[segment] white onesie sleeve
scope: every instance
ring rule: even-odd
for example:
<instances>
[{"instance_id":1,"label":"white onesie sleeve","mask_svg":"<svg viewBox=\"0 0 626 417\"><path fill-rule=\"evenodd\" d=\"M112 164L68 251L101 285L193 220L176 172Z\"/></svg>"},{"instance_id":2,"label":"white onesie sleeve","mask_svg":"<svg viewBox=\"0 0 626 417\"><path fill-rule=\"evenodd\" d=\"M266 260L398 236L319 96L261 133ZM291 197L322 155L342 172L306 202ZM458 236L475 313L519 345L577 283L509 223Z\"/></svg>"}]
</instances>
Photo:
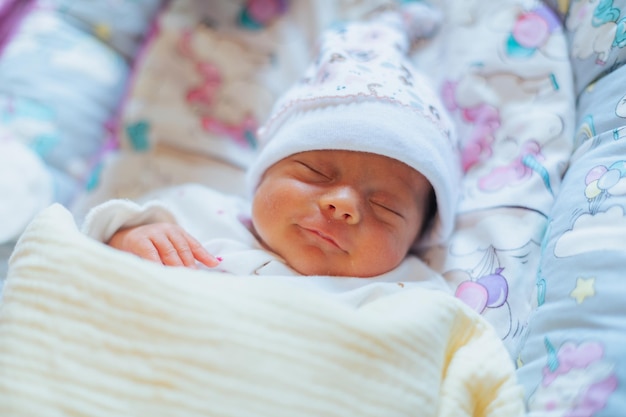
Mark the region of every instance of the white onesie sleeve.
<instances>
[{"instance_id":1,"label":"white onesie sleeve","mask_svg":"<svg viewBox=\"0 0 626 417\"><path fill-rule=\"evenodd\" d=\"M226 195L199 184L186 184L157 190L136 201L121 199L110 200L94 208L88 213L82 226L82 232L91 237L102 242L108 242L115 232L123 228L158 222L166 222L178 224L190 233L203 244L218 238L226 238L241 242L247 246L259 247L258 243L245 224L249 216L249 202L239 197Z\"/></svg>"},{"instance_id":2,"label":"white onesie sleeve","mask_svg":"<svg viewBox=\"0 0 626 417\"><path fill-rule=\"evenodd\" d=\"M123 228L158 222L176 223L174 215L166 207L161 201L151 201L141 205L130 200L120 199L114 199L106 202L92 209L87 215L81 229L84 234L94 239L105 243L109 241L114 234L119 230Z\"/></svg>"},{"instance_id":3,"label":"white onesie sleeve","mask_svg":"<svg viewBox=\"0 0 626 417\"><path fill-rule=\"evenodd\" d=\"M268 279L306 288L312 291L319 291L338 298L349 305L359 306L394 293L415 287L420 287L450 292L450 288L442 276L431 269L421 260L410 254L398 267L382 275L368 278L321 276L302 276L288 267L280 257L263 247L250 230L250 203L239 197L226 195L197 184L187 184L158 190L136 202L128 200L111 200L94 208L87 214L82 229L86 235L106 243L116 231L122 228L157 222L169 222L178 224L193 235L211 253L222 258L220 265L212 270L229 273L248 279Z\"/></svg>"}]
</instances>

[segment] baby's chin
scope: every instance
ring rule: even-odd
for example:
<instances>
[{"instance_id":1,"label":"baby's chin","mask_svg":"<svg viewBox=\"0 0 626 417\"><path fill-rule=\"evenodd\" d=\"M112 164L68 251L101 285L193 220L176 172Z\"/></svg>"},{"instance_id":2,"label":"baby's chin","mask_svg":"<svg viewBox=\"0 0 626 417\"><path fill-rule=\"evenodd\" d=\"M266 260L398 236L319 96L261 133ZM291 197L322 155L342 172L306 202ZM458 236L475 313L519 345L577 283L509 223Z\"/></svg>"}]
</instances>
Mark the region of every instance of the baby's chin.
<instances>
[{"instance_id":1,"label":"baby's chin","mask_svg":"<svg viewBox=\"0 0 626 417\"><path fill-rule=\"evenodd\" d=\"M381 268L381 265L367 265L363 264L356 267L354 264L350 265L330 265L325 263L315 262L304 262L300 259L291 263L287 260L288 265L298 273L305 276L323 276L344 277L369 278L383 274L394 268Z\"/></svg>"},{"instance_id":2,"label":"baby's chin","mask_svg":"<svg viewBox=\"0 0 626 417\"><path fill-rule=\"evenodd\" d=\"M356 251L341 253L321 249L313 245L294 245L270 248L266 243L266 247L282 258L289 267L298 273L305 276L331 276L338 277L371 278L390 272L398 266L406 256L408 249L403 253L395 253L387 252L379 256L371 255L371 251L363 253Z\"/></svg>"}]
</instances>

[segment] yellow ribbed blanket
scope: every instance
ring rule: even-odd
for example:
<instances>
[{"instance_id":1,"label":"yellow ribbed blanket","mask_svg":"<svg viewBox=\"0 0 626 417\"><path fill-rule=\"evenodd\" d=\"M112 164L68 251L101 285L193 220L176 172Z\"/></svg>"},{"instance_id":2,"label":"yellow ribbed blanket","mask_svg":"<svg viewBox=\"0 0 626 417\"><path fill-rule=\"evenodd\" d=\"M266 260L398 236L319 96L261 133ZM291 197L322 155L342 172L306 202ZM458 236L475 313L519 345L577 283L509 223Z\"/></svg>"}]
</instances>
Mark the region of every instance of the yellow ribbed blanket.
<instances>
[{"instance_id":1,"label":"yellow ribbed blanket","mask_svg":"<svg viewBox=\"0 0 626 417\"><path fill-rule=\"evenodd\" d=\"M162 267L109 248L80 234L69 211L55 204L36 217L21 238L12 257L0 307L0 416L270 416L344 416L485 416L510 417L523 415L522 391L516 383L511 360L489 324L449 295L424 289L403 291L354 309L320 293L315 294L266 279L253 280L205 271Z\"/></svg>"}]
</instances>

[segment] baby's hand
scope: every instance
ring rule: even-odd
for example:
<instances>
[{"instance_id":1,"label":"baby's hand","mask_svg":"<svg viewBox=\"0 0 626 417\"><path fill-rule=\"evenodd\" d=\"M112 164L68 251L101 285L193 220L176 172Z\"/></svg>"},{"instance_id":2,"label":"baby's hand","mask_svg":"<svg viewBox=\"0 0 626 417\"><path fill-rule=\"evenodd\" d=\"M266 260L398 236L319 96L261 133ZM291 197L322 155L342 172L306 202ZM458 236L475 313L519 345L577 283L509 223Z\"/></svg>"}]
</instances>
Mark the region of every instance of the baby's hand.
<instances>
[{"instance_id":1,"label":"baby's hand","mask_svg":"<svg viewBox=\"0 0 626 417\"><path fill-rule=\"evenodd\" d=\"M169 266L182 266L196 268L196 260L209 267L216 267L220 261L212 255L194 238L178 225L169 223L154 223L122 229L116 232L109 241L108 245L117 249L134 254L142 258Z\"/></svg>"}]
</instances>

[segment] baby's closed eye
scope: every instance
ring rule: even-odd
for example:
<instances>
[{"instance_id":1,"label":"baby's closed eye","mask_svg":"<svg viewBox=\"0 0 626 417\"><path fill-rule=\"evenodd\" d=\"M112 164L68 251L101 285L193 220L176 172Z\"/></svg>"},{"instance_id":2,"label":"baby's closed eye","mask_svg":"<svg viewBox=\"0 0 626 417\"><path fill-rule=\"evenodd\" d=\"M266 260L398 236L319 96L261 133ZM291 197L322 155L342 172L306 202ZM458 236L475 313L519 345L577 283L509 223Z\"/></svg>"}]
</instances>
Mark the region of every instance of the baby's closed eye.
<instances>
[{"instance_id":1,"label":"baby's closed eye","mask_svg":"<svg viewBox=\"0 0 626 417\"><path fill-rule=\"evenodd\" d=\"M324 172L319 168L315 167L310 164L297 160L295 162L300 169L299 172L304 175L311 179L326 180L332 180L332 176Z\"/></svg>"},{"instance_id":2,"label":"baby's closed eye","mask_svg":"<svg viewBox=\"0 0 626 417\"><path fill-rule=\"evenodd\" d=\"M404 219L404 215L400 209L396 207L396 204L389 203L384 201L370 200L370 202L374 208L384 213L391 214L399 217Z\"/></svg>"}]
</instances>

